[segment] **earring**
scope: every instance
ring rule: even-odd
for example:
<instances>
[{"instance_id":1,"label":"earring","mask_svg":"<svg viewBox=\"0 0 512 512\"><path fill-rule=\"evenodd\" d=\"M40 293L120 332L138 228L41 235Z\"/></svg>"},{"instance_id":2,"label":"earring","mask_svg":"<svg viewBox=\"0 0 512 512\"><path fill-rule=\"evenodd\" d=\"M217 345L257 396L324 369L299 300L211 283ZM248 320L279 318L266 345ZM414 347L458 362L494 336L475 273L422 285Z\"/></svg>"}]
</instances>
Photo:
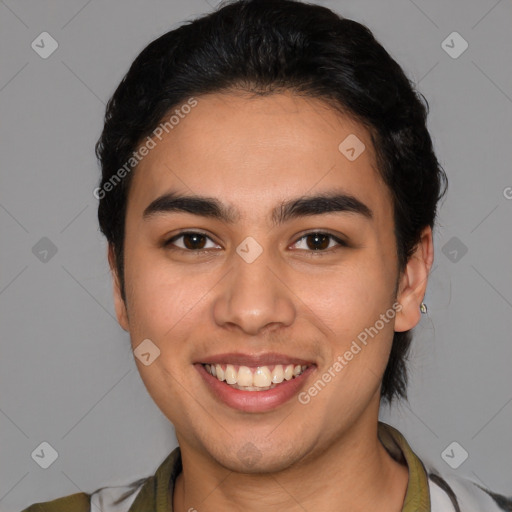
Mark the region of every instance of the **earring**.
<instances>
[{"instance_id":1,"label":"earring","mask_svg":"<svg viewBox=\"0 0 512 512\"><path fill-rule=\"evenodd\" d=\"M425 303L423 301L420 306L420 310L422 314L426 314L427 312L427 307Z\"/></svg>"}]
</instances>

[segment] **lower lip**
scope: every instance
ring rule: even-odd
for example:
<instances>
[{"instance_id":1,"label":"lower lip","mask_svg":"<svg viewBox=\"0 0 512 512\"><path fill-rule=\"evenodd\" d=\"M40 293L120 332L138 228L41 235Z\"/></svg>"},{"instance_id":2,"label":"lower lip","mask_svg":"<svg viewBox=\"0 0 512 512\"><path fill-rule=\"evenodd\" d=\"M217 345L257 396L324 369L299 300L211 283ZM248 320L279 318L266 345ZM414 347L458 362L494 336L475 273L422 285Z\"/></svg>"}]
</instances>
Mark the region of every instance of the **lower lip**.
<instances>
[{"instance_id":1,"label":"lower lip","mask_svg":"<svg viewBox=\"0 0 512 512\"><path fill-rule=\"evenodd\" d=\"M290 380L282 383L271 389L263 391L246 391L236 389L225 383L220 381L215 377L208 373L202 364L196 364L194 365L209 388L213 392L214 396L230 407L247 412L263 412L271 410L283 404L289 400L299 392L300 388L304 386L308 377L315 369L314 365L308 367L301 375Z\"/></svg>"}]
</instances>

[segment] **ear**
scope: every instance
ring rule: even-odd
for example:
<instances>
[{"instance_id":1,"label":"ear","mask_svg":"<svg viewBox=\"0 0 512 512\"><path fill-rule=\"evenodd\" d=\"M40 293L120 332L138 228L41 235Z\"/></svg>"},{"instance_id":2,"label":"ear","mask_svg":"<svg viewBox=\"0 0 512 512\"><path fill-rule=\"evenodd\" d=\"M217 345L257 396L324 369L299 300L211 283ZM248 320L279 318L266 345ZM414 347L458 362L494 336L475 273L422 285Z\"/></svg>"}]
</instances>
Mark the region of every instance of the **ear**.
<instances>
[{"instance_id":1,"label":"ear","mask_svg":"<svg viewBox=\"0 0 512 512\"><path fill-rule=\"evenodd\" d=\"M394 331L399 332L406 331L411 329L419 323L421 317L420 306L426 291L429 273L433 262L434 254L432 231L429 225L422 232L420 241L408 262L404 271L400 278L399 290L397 296L397 301L401 304L402 308L397 314L395 318L395 324Z\"/></svg>"},{"instance_id":2,"label":"ear","mask_svg":"<svg viewBox=\"0 0 512 512\"><path fill-rule=\"evenodd\" d=\"M125 331L129 332L129 325L126 305L122 297L119 277L117 271L115 254L113 246L109 243L108 246L108 260L113 279L113 291L116 315L119 324Z\"/></svg>"}]
</instances>

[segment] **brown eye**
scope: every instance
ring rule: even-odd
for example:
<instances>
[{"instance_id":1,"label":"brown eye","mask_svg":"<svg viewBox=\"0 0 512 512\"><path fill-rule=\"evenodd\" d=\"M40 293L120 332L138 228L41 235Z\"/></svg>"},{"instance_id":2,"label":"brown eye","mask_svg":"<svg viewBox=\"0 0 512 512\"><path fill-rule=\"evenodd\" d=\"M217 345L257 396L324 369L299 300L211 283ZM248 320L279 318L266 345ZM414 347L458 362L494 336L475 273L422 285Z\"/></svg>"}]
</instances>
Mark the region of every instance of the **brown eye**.
<instances>
[{"instance_id":1,"label":"brown eye","mask_svg":"<svg viewBox=\"0 0 512 512\"><path fill-rule=\"evenodd\" d=\"M305 241L303 249L307 251L320 252L329 252L328 249L336 248L336 244L339 246L347 246L347 244L342 240L328 233L318 232L313 232L305 235L298 240L295 245L300 243L301 241ZM335 242L334 246L330 244L332 240Z\"/></svg>"},{"instance_id":2,"label":"brown eye","mask_svg":"<svg viewBox=\"0 0 512 512\"><path fill-rule=\"evenodd\" d=\"M305 236L309 250L310 249L313 250L327 249L329 247L330 239L329 235L314 233L316 234L312 234Z\"/></svg>"},{"instance_id":3,"label":"brown eye","mask_svg":"<svg viewBox=\"0 0 512 512\"><path fill-rule=\"evenodd\" d=\"M206 241L206 236L194 233L190 233L192 234L187 234L183 235L183 239L185 247L190 250L199 249L203 249Z\"/></svg>"},{"instance_id":4,"label":"brown eye","mask_svg":"<svg viewBox=\"0 0 512 512\"><path fill-rule=\"evenodd\" d=\"M184 232L170 239L164 243L164 247L171 249L180 249L188 251L198 251L205 250L212 247L206 247L207 243L212 240L204 234L197 232ZM181 243L175 243L181 239L182 239Z\"/></svg>"}]
</instances>

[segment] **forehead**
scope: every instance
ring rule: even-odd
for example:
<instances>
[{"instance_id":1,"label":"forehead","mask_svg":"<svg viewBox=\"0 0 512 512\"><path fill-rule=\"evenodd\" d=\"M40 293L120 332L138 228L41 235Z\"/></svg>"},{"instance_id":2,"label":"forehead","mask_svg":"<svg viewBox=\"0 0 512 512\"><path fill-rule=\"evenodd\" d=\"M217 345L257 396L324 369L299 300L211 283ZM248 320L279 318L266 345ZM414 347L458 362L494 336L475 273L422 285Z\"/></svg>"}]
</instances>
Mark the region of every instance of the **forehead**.
<instances>
[{"instance_id":1,"label":"forehead","mask_svg":"<svg viewBox=\"0 0 512 512\"><path fill-rule=\"evenodd\" d=\"M128 212L137 211L139 216L152 200L170 190L218 198L236 210L240 219L261 215L273 208L277 200L341 188L366 203L378 214L389 210L391 197L376 168L375 152L368 132L363 125L334 109L321 100L296 96L291 93L281 93L263 97L234 93L210 94L196 97L197 105L186 114L182 113L175 125L158 138L153 137L155 145L140 162L135 170L130 190ZM164 121L174 113L170 112Z\"/></svg>"}]
</instances>

